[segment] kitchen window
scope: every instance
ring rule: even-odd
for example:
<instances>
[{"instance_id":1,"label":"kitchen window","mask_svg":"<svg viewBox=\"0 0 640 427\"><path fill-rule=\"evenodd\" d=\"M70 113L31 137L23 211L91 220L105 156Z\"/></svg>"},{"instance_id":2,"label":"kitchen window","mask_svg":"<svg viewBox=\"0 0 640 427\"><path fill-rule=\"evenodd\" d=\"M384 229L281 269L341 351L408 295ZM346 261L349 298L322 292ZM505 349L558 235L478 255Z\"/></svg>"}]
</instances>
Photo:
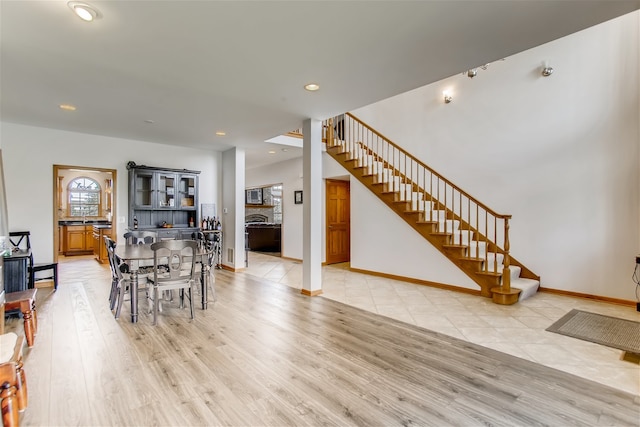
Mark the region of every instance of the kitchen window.
<instances>
[{"instance_id":1,"label":"kitchen window","mask_svg":"<svg viewBox=\"0 0 640 427\"><path fill-rule=\"evenodd\" d=\"M68 215L72 217L96 217L100 215L101 195L101 187L96 181L90 178L80 177L71 181L68 187Z\"/></svg>"}]
</instances>

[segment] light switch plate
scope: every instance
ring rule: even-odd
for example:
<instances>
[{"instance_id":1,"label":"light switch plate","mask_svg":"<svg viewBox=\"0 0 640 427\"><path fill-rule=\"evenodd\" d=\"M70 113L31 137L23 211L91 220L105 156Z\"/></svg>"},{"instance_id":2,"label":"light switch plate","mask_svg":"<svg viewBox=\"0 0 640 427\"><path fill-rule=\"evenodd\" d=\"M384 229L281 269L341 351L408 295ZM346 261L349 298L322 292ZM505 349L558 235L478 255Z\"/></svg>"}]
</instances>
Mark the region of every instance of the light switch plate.
<instances>
[{"instance_id":1,"label":"light switch plate","mask_svg":"<svg viewBox=\"0 0 640 427\"><path fill-rule=\"evenodd\" d=\"M123 216L119 216L118 219L118 223L122 223L121 224L125 223L125 217Z\"/></svg>"}]
</instances>

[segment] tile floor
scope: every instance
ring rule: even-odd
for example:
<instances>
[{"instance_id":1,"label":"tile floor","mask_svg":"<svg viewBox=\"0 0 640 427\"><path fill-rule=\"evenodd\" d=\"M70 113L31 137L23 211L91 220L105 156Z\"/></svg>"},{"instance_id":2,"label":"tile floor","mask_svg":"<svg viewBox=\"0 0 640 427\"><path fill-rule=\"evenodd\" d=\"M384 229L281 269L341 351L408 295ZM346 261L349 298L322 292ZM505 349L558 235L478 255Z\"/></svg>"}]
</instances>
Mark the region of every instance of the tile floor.
<instances>
[{"instance_id":1,"label":"tile floor","mask_svg":"<svg viewBox=\"0 0 640 427\"><path fill-rule=\"evenodd\" d=\"M586 378L640 396L640 365L622 360L623 351L545 331L545 329L572 309L578 309L636 321L640 321L640 314L631 307L539 292L534 296L513 306L501 306L481 297L388 279L349 271L347 264L322 267L323 297L373 312L497 350ZM277 283L300 289L302 280L302 263L259 253L249 252L249 267L241 274L249 274Z\"/></svg>"}]
</instances>

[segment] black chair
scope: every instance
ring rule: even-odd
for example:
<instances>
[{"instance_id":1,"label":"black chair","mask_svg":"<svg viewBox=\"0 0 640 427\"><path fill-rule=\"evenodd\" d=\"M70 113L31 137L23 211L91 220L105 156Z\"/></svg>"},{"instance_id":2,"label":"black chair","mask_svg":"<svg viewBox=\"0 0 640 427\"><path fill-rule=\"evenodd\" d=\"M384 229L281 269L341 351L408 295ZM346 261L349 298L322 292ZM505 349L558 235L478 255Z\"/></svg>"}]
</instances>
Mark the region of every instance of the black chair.
<instances>
[{"instance_id":1,"label":"black chair","mask_svg":"<svg viewBox=\"0 0 640 427\"><path fill-rule=\"evenodd\" d=\"M58 285L57 264L56 262L48 263L34 263L33 254L30 252L28 270L28 288L35 288L35 281L53 280L54 284L54 290L57 290ZM15 251L22 250L31 252L30 235L30 231L20 231L18 232L9 232L10 241ZM50 275L36 278L36 272L51 271Z\"/></svg>"}]
</instances>

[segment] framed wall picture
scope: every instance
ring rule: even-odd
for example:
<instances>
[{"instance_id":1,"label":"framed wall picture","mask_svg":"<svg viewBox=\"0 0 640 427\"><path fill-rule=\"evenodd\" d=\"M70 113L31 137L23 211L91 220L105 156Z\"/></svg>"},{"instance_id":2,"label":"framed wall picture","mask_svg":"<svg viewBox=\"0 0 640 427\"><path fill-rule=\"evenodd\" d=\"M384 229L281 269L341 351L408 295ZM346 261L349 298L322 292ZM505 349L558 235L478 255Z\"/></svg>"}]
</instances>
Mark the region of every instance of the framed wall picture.
<instances>
[{"instance_id":1,"label":"framed wall picture","mask_svg":"<svg viewBox=\"0 0 640 427\"><path fill-rule=\"evenodd\" d=\"M246 198L245 203L251 205L262 205L263 203L263 189L261 188L258 188L254 189L250 189L246 190Z\"/></svg>"},{"instance_id":2,"label":"framed wall picture","mask_svg":"<svg viewBox=\"0 0 640 427\"><path fill-rule=\"evenodd\" d=\"M297 204L302 204L303 202L303 191L301 190L299 191L294 191L294 203Z\"/></svg>"}]
</instances>

